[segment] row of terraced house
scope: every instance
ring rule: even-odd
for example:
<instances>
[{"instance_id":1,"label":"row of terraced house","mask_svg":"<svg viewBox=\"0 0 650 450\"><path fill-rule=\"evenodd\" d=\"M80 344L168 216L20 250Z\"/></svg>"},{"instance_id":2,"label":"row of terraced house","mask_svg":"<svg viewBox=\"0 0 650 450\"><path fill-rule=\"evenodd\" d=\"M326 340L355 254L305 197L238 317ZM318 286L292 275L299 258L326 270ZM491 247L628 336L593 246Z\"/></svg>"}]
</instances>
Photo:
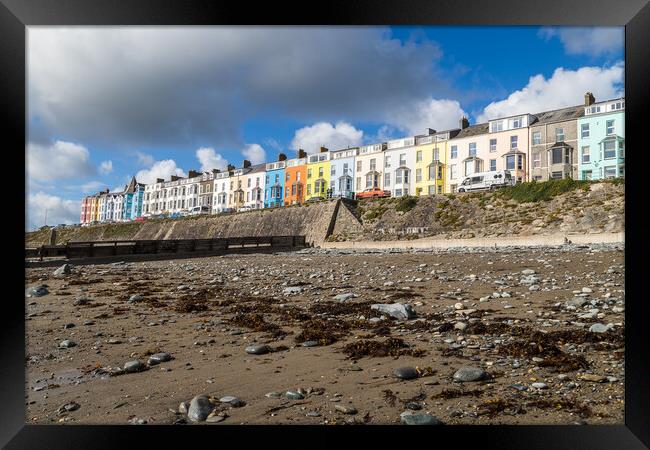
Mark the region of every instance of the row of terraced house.
<instances>
[{"instance_id":1,"label":"row of terraced house","mask_svg":"<svg viewBox=\"0 0 650 450\"><path fill-rule=\"evenodd\" d=\"M480 124L470 125L466 117L461 118L458 128L441 131L429 129L423 134L359 147L333 150L322 147L318 153L308 155L302 149L290 160L281 152L276 161L254 165L245 160L240 168L229 165L226 170L215 169L209 172L189 171L188 177L172 176L170 180L158 179L155 183L144 185L133 179L123 192L113 193L106 191L84 198L82 202L81 223L134 220L138 217L180 215L193 212L216 213L235 210L269 208L305 203L311 199L340 197L353 198L356 193L375 188L390 191L392 196L429 195L455 192L465 177L477 172L509 170L516 182L567 178L592 180L624 176L624 148L625 144L624 97L597 103L591 93L587 92L581 105L533 114L529 113L495 119Z\"/></svg>"}]
</instances>

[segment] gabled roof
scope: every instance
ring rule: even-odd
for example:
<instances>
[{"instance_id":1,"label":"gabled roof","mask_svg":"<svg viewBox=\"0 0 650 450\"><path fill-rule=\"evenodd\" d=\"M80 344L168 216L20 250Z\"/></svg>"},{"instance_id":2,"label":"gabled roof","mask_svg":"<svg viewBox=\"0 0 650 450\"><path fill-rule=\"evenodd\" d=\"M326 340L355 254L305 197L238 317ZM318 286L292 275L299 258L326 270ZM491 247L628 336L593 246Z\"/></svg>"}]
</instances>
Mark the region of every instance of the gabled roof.
<instances>
[{"instance_id":1,"label":"gabled roof","mask_svg":"<svg viewBox=\"0 0 650 450\"><path fill-rule=\"evenodd\" d=\"M489 130L489 123L478 124L469 126L463 129L454 137L449 140L452 140L464 138L482 134L487 134Z\"/></svg>"},{"instance_id":2,"label":"gabled roof","mask_svg":"<svg viewBox=\"0 0 650 450\"><path fill-rule=\"evenodd\" d=\"M529 125L534 126L540 124L576 119L584 116L584 104L575 106L532 114L534 118L533 122Z\"/></svg>"}]
</instances>

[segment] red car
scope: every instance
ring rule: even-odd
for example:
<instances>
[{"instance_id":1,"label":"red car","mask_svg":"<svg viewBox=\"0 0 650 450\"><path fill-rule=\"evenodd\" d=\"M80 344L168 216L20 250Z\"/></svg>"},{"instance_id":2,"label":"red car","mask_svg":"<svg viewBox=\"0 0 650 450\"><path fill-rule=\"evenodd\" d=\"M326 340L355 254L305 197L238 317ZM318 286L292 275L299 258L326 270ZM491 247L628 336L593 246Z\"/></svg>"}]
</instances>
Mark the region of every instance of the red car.
<instances>
[{"instance_id":1,"label":"red car","mask_svg":"<svg viewBox=\"0 0 650 450\"><path fill-rule=\"evenodd\" d=\"M390 190L383 190L377 187L374 188L370 188L356 194L356 199L373 198L383 198L392 196Z\"/></svg>"},{"instance_id":2,"label":"red car","mask_svg":"<svg viewBox=\"0 0 650 450\"><path fill-rule=\"evenodd\" d=\"M141 222L146 221L146 218L142 216L135 218L135 222Z\"/></svg>"}]
</instances>

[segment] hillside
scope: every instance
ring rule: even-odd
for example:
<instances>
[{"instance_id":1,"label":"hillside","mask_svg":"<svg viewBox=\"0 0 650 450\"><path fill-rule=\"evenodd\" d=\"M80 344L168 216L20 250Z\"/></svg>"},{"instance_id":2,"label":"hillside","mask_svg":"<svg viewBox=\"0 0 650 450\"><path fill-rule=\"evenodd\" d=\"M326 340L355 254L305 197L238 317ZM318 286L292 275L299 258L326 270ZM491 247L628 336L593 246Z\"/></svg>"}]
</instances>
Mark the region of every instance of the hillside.
<instances>
[{"instance_id":1,"label":"hillside","mask_svg":"<svg viewBox=\"0 0 650 450\"><path fill-rule=\"evenodd\" d=\"M449 194L417 198L412 197L380 199L359 202L354 214L361 219L362 226L353 230L337 226L328 241L413 239L421 237L437 236L451 238L489 237L562 233L591 233L624 231L624 185L621 181L593 183L568 180L552 180L539 183L524 183L501 191L461 194Z\"/></svg>"},{"instance_id":2,"label":"hillside","mask_svg":"<svg viewBox=\"0 0 650 450\"><path fill-rule=\"evenodd\" d=\"M413 239L422 237L439 236L445 238L491 237L564 233L591 233L624 231L624 184L619 180L603 182L581 182L570 180L554 180L540 183L524 183L492 193L446 194L429 197L410 197L344 202L337 208L337 202L324 202L306 206L281 208L224 215L152 220L118 224L108 224L85 227L67 227L57 229L57 244L73 241L147 239L170 239L281 235L305 235L308 242L318 245L324 240L337 241ZM34 247L49 243L49 228L26 234L26 247Z\"/></svg>"}]
</instances>

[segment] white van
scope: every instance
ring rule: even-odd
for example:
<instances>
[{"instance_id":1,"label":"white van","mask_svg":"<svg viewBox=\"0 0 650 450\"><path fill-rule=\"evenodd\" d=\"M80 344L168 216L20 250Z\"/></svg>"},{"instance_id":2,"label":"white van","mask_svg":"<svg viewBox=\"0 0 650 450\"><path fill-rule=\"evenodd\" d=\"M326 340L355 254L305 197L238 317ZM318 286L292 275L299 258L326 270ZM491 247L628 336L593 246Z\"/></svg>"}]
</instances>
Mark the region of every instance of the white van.
<instances>
[{"instance_id":1,"label":"white van","mask_svg":"<svg viewBox=\"0 0 650 450\"><path fill-rule=\"evenodd\" d=\"M193 207L190 211L190 215L209 214L210 210L211 209L207 206L203 205L204 206L197 206Z\"/></svg>"},{"instance_id":2,"label":"white van","mask_svg":"<svg viewBox=\"0 0 650 450\"><path fill-rule=\"evenodd\" d=\"M499 171L479 172L466 177L458 187L457 192L465 192L477 190L493 190L502 187L514 185L514 179L509 170L503 170Z\"/></svg>"}]
</instances>

